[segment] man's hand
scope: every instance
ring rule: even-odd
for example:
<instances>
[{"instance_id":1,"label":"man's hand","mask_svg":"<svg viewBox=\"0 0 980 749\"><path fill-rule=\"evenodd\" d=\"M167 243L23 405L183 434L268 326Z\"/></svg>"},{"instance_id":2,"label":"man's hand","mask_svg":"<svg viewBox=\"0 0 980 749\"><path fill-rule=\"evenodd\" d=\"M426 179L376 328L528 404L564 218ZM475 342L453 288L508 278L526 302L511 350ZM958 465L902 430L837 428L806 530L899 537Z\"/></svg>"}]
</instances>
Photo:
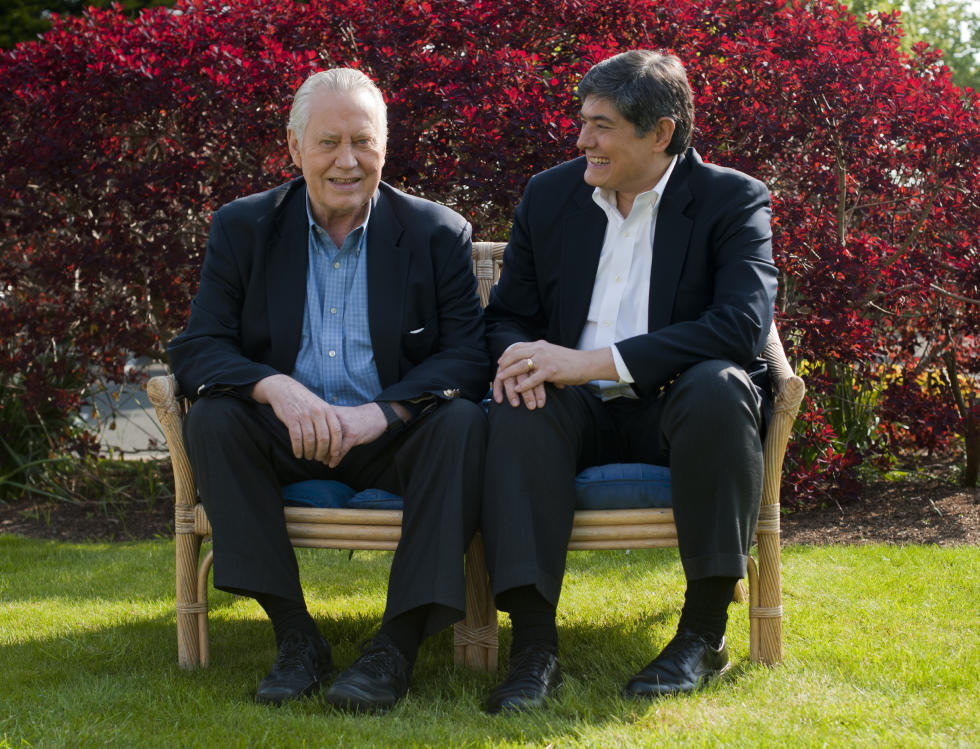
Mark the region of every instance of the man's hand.
<instances>
[{"instance_id":1,"label":"man's hand","mask_svg":"<svg viewBox=\"0 0 980 749\"><path fill-rule=\"evenodd\" d=\"M331 458L328 464L331 468L336 467L352 448L359 445L371 443L386 431L387 425L387 419L379 406L373 402L357 406L336 406L334 410L340 422L343 435L339 450L336 454L331 449Z\"/></svg>"},{"instance_id":2,"label":"man's hand","mask_svg":"<svg viewBox=\"0 0 980 749\"><path fill-rule=\"evenodd\" d=\"M276 415L288 429L295 457L316 460L332 468L336 467L354 446L371 443L386 431L387 421L379 406L372 402L357 406L331 406L291 377L280 374L264 378L254 385L251 394L255 401L271 405ZM411 415L399 404L392 405L402 418L407 421Z\"/></svg>"},{"instance_id":3,"label":"man's hand","mask_svg":"<svg viewBox=\"0 0 980 749\"><path fill-rule=\"evenodd\" d=\"M522 342L510 346L499 359L497 372L493 382L493 398L498 403L502 403L505 395L512 406L517 407L522 399L529 410L545 406L545 391L544 384L549 382L559 387L582 384L595 380L619 380L610 348L582 351L559 346L543 340L533 342Z\"/></svg>"},{"instance_id":4,"label":"man's hand","mask_svg":"<svg viewBox=\"0 0 980 749\"><path fill-rule=\"evenodd\" d=\"M343 427L335 409L293 378L282 374L276 374L262 379L253 386L251 397L258 402L271 405L275 414L288 429L294 457L320 461L334 467L342 457Z\"/></svg>"}]
</instances>

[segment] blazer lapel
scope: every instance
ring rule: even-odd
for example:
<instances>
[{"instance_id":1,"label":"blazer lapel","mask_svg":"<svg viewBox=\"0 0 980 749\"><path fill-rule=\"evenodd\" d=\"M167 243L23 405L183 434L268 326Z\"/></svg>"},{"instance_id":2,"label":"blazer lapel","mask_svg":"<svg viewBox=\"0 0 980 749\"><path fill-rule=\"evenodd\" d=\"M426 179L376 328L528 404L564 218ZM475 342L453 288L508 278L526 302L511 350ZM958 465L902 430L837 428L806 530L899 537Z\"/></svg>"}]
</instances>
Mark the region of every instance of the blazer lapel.
<instances>
[{"instance_id":1,"label":"blazer lapel","mask_svg":"<svg viewBox=\"0 0 980 749\"><path fill-rule=\"evenodd\" d=\"M560 344L567 347L576 347L587 318L606 229L607 221L605 214L592 200L593 187L584 182L576 194L571 212L562 219L559 297L559 336Z\"/></svg>"},{"instance_id":2,"label":"blazer lapel","mask_svg":"<svg viewBox=\"0 0 980 749\"><path fill-rule=\"evenodd\" d=\"M270 364L281 372L290 373L294 367L301 341L303 316L306 297L306 279L308 263L308 222L305 184L300 178L285 194L282 204L275 209L272 218L275 225L270 235L267 259L267 305L270 335Z\"/></svg>"},{"instance_id":3,"label":"blazer lapel","mask_svg":"<svg viewBox=\"0 0 980 749\"><path fill-rule=\"evenodd\" d=\"M648 330L652 332L669 324L680 277L684 265L693 224L692 220L685 215L684 211L692 199L688 179L692 160L681 156L667 185L659 207L654 237L651 288L649 300Z\"/></svg>"},{"instance_id":4,"label":"blazer lapel","mask_svg":"<svg viewBox=\"0 0 980 749\"><path fill-rule=\"evenodd\" d=\"M404 293L409 262L409 251L398 244L403 232L403 228L383 192L380 188L372 208L367 228L367 246L368 299L369 327L379 379L384 388L399 380L399 357L401 349L401 340Z\"/></svg>"}]
</instances>

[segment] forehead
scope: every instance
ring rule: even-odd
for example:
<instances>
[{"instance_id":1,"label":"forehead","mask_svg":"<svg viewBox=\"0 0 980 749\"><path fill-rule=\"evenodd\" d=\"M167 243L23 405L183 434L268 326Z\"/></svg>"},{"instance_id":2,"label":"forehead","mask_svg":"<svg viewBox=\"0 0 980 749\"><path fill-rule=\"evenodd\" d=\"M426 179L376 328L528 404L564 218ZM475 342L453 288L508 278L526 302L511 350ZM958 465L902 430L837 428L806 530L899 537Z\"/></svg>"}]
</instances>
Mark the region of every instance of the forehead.
<instances>
[{"instance_id":1,"label":"forehead","mask_svg":"<svg viewBox=\"0 0 980 749\"><path fill-rule=\"evenodd\" d=\"M626 120L611 100L605 97L601 97L594 94L589 94L584 100L580 109L580 113L583 118L587 120L602 120L617 123L625 123Z\"/></svg>"},{"instance_id":2,"label":"forehead","mask_svg":"<svg viewBox=\"0 0 980 749\"><path fill-rule=\"evenodd\" d=\"M319 88L312 93L310 100L310 108L309 125L312 129L342 132L356 132L373 131L379 134L383 129L383 121L381 113L380 104L370 92L363 90L348 92Z\"/></svg>"}]
</instances>

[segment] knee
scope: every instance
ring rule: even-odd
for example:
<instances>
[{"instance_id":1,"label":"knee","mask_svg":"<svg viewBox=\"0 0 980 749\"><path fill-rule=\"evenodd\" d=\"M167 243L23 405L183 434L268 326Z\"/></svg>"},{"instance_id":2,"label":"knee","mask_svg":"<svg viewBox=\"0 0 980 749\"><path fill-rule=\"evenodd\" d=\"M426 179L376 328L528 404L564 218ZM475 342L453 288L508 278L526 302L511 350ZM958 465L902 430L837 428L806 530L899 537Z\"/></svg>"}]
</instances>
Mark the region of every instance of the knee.
<instances>
[{"instance_id":1,"label":"knee","mask_svg":"<svg viewBox=\"0 0 980 749\"><path fill-rule=\"evenodd\" d=\"M758 421L759 416L760 398L746 371L732 362L721 360L709 360L698 363L681 374L670 387L664 409L665 417L669 422L672 416L690 422L710 422L714 424L724 424L735 418L749 416Z\"/></svg>"},{"instance_id":2,"label":"knee","mask_svg":"<svg viewBox=\"0 0 980 749\"><path fill-rule=\"evenodd\" d=\"M537 424L546 418L546 407L530 410L522 404L518 406L511 406L506 400L502 403L490 402L488 417L489 428L493 434L526 434L528 430L533 430Z\"/></svg>"},{"instance_id":3,"label":"knee","mask_svg":"<svg viewBox=\"0 0 980 749\"><path fill-rule=\"evenodd\" d=\"M486 434L487 428L487 415L480 405L464 399L453 399L445 402L439 407L436 413L442 429L449 430L454 434L461 435L475 435L482 436Z\"/></svg>"},{"instance_id":4,"label":"knee","mask_svg":"<svg viewBox=\"0 0 980 749\"><path fill-rule=\"evenodd\" d=\"M184 419L183 432L188 446L213 444L215 440L226 440L240 430L242 419L242 411L249 406L234 397L206 397L198 400L188 412Z\"/></svg>"}]
</instances>

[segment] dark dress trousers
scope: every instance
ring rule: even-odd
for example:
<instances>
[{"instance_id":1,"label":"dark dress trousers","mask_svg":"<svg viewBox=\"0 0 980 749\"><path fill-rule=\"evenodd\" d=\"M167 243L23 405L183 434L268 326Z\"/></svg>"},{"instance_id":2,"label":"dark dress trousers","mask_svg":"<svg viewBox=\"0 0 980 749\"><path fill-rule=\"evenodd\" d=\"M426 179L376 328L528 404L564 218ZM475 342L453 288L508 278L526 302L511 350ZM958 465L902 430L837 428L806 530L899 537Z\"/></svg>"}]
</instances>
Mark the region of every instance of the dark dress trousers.
<instances>
[{"instance_id":1,"label":"dark dress trousers","mask_svg":"<svg viewBox=\"0 0 980 749\"><path fill-rule=\"evenodd\" d=\"M548 388L546 407L532 411L503 404L491 407L488 466L508 466L486 473L482 523L494 592L533 583L552 604L558 601L574 507L574 475L587 466L611 462L646 462L671 466L672 499L682 560L688 580L717 575L742 577L761 498L763 412L768 385L764 362L759 358L772 320L778 276L772 260L769 193L763 183L731 169L705 164L692 148L679 157L661 200L655 226L647 333L616 342L640 398L602 401L585 387ZM565 347L576 348L586 320L608 221L592 198L593 187L584 182L585 158L581 157L532 177L516 211L501 276L485 312L490 353L494 361L511 343L542 339Z\"/></svg>"},{"instance_id":2,"label":"dark dress trousers","mask_svg":"<svg viewBox=\"0 0 980 749\"><path fill-rule=\"evenodd\" d=\"M372 443L353 448L335 469L293 456L287 429L268 406L256 403L248 394L255 382L269 375L292 372L300 346L305 301L309 232L304 181L301 177L274 189L233 201L213 217L199 290L192 303L188 327L167 348L181 390L196 399L183 426L189 455L214 535L214 586L245 594L267 593L303 601L298 570L283 518L281 485L309 479L336 479L358 490L375 486L404 496L403 534L392 563L386 619L421 605L432 604L426 634L462 617L464 608L463 553L477 526L486 434L486 418L476 402L485 394L490 373L480 307L471 266L471 228L463 218L446 207L407 195L382 182L372 205L367 231L368 316L371 341L382 390L377 400L414 401L431 395L437 403L399 432L384 434Z\"/></svg>"}]
</instances>

